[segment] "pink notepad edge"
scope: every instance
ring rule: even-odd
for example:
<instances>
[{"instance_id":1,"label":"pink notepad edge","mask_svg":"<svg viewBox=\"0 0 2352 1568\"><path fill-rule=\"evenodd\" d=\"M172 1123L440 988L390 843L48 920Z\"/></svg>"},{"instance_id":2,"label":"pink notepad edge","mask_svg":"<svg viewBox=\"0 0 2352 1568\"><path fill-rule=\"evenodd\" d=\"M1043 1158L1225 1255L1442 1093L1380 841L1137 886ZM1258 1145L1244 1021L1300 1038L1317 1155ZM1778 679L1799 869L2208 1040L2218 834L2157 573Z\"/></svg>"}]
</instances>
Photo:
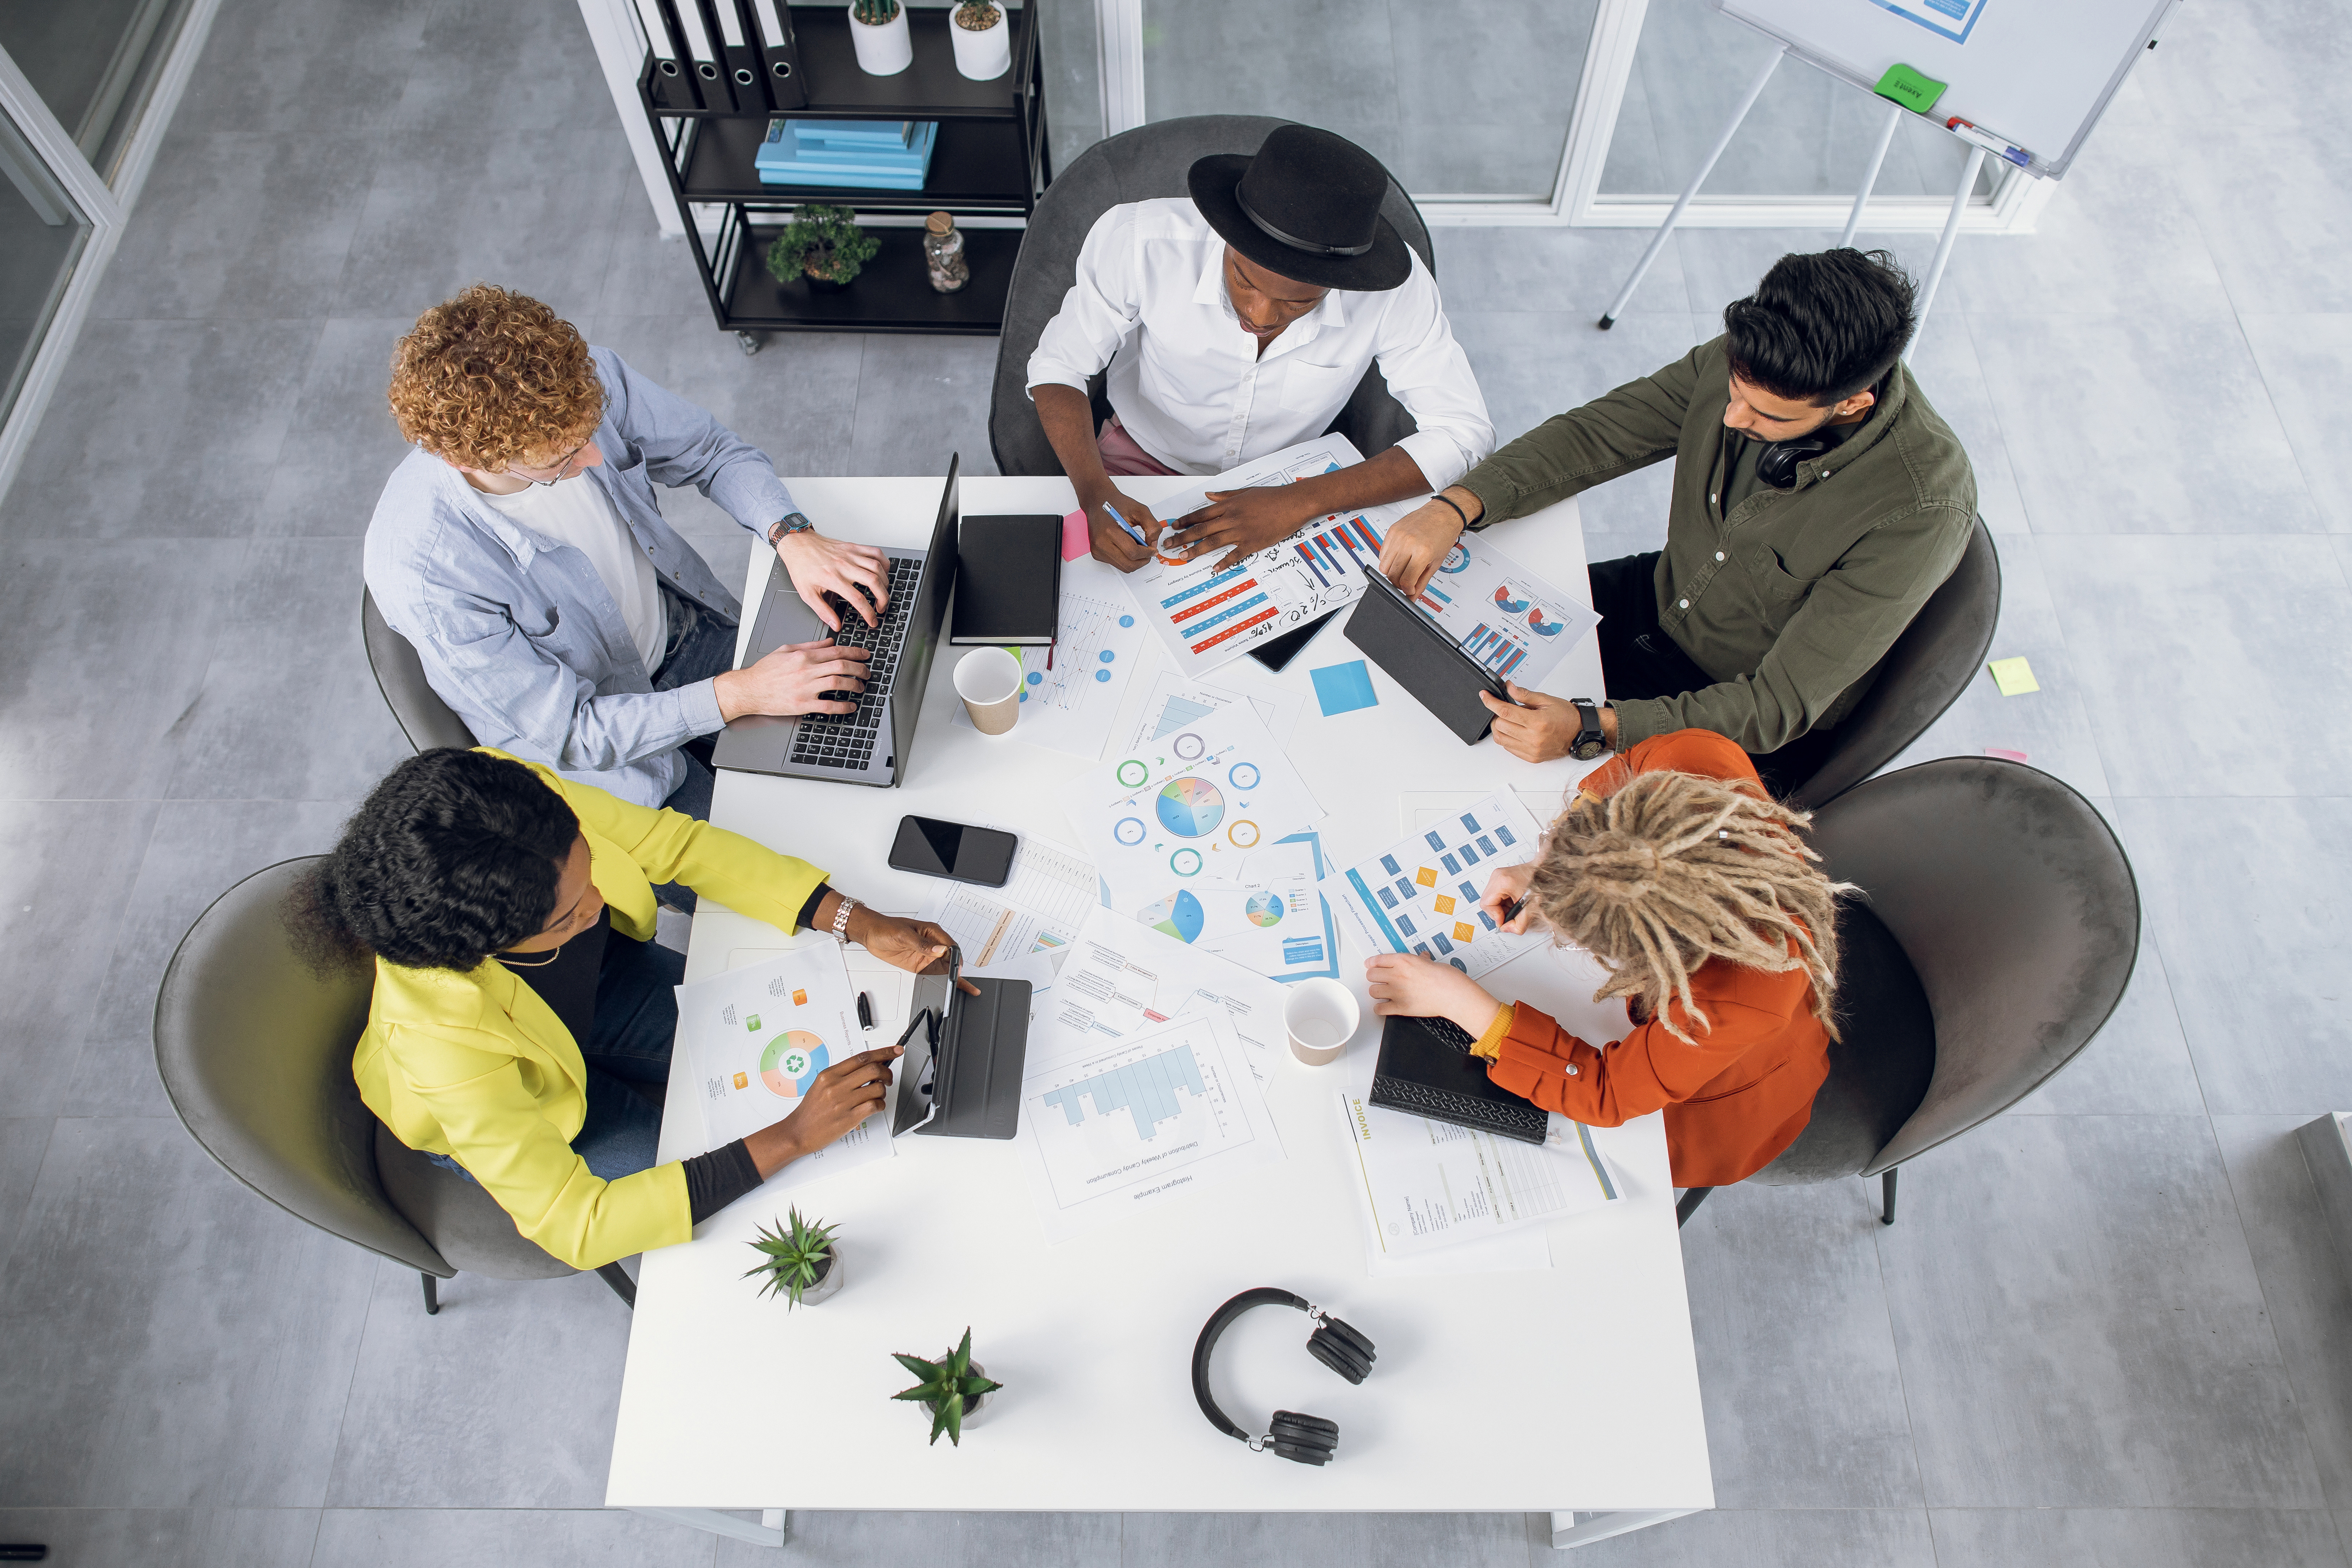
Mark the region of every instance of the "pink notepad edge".
<instances>
[{"instance_id":1,"label":"pink notepad edge","mask_svg":"<svg viewBox=\"0 0 2352 1568\"><path fill-rule=\"evenodd\" d=\"M1062 539L1062 557L1066 563L1091 552L1090 534L1083 508L1066 513L1063 520Z\"/></svg>"}]
</instances>

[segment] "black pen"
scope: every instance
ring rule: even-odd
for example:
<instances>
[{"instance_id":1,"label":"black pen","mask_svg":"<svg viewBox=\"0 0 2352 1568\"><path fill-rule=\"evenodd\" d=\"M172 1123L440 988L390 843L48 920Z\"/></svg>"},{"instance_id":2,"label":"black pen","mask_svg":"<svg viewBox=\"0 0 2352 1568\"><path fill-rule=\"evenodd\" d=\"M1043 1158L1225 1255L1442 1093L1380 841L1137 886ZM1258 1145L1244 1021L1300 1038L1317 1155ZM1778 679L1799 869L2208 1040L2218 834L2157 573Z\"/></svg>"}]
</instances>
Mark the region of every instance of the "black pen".
<instances>
[{"instance_id":1,"label":"black pen","mask_svg":"<svg viewBox=\"0 0 2352 1568\"><path fill-rule=\"evenodd\" d=\"M871 1030L875 1026L871 1002L869 994L861 991L856 995L856 1012L861 1027L866 1030Z\"/></svg>"},{"instance_id":2,"label":"black pen","mask_svg":"<svg viewBox=\"0 0 2352 1568\"><path fill-rule=\"evenodd\" d=\"M1527 901L1526 896L1513 900L1507 906L1500 925L1507 926L1518 917L1524 909Z\"/></svg>"}]
</instances>

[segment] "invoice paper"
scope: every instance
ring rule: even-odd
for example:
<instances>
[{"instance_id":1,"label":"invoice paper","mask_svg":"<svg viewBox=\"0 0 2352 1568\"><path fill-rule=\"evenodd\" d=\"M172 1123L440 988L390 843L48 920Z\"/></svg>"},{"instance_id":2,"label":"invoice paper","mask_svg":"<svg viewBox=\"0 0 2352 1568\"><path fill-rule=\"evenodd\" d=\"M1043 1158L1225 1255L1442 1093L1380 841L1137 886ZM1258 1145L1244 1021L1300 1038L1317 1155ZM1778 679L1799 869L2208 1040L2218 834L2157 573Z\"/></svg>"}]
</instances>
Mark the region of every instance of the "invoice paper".
<instances>
[{"instance_id":1,"label":"invoice paper","mask_svg":"<svg viewBox=\"0 0 2352 1568\"><path fill-rule=\"evenodd\" d=\"M1327 516L1281 542L1251 553L1227 568L1217 565L1230 552L1211 552L1192 562L1171 565L1156 556L1124 580L1143 617L1171 651L1180 673L1197 677L1306 622L1356 602L1365 588L1363 574L1374 568L1386 528L1415 508L1410 500ZM1153 510L1157 523L1169 522L1207 504L1207 493L1297 482L1360 462L1362 455L1342 436L1328 435L1245 463L1160 503Z\"/></svg>"},{"instance_id":2,"label":"invoice paper","mask_svg":"<svg viewBox=\"0 0 2352 1568\"><path fill-rule=\"evenodd\" d=\"M1213 1010L1164 1022L1124 1037L1097 1037L1041 1063L1033 1051L1024 1083L1019 1142L1045 1230L1056 1242L1279 1161L1283 1154L1262 1099L1240 1061L1240 1043L1227 1016Z\"/></svg>"},{"instance_id":3,"label":"invoice paper","mask_svg":"<svg viewBox=\"0 0 2352 1568\"><path fill-rule=\"evenodd\" d=\"M1531 814L1514 794L1505 792L1483 796L1468 807L1449 813L1378 855L1345 868L1324 886L1356 939L1370 952L1410 952L1444 962L1476 979L1549 940L1542 932L1505 933L1492 914L1478 908L1492 870L1529 861L1536 854L1540 831Z\"/></svg>"},{"instance_id":4,"label":"invoice paper","mask_svg":"<svg viewBox=\"0 0 2352 1568\"><path fill-rule=\"evenodd\" d=\"M1246 703L1234 703L1085 773L1064 787L1060 800L1117 907L1130 909L1198 879L1233 880L1240 859L1253 850L1307 827L1325 815L1284 751Z\"/></svg>"},{"instance_id":5,"label":"invoice paper","mask_svg":"<svg viewBox=\"0 0 2352 1568\"><path fill-rule=\"evenodd\" d=\"M1375 1106L1348 1091L1337 1096L1348 1134L1355 1185L1363 1203L1374 1244L1384 1254L1410 1255L1529 1227L1620 1200L1620 1188L1584 1127L1570 1122L1571 1139L1564 1147L1531 1144Z\"/></svg>"},{"instance_id":6,"label":"invoice paper","mask_svg":"<svg viewBox=\"0 0 2352 1568\"><path fill-rule=\"evenodd\" d=\"M708 1152L778 1122L794 1111L820 1072L871 1047L856 1019L856 993L838 943L809 943L698 983L676 988L680 1039L688 1050ZM874 1160L893 1157L886 1104L831 1145L796 1159L767 1180L768 1187L789 1187Z\"/></svg>"},{"instance_id":7,"label":"invoice paper","mask_svg":"<svg viewBox=\"0 0 2352 1568\"><path fill-rule=\"evenodd\" d=\"M1132 676L1148 654L1148 635L1115 567L1087 558L1065 562L1058 604L1057 639L1052 647L1009 647L1023 665L1022 700L1012 739L1093 759L1100 755ZM953 704L952 723L968 730L975 728L961 701ZM941 658L961 658L971 649L954 647L940 649Z\"/></svg>"}]
</instances>

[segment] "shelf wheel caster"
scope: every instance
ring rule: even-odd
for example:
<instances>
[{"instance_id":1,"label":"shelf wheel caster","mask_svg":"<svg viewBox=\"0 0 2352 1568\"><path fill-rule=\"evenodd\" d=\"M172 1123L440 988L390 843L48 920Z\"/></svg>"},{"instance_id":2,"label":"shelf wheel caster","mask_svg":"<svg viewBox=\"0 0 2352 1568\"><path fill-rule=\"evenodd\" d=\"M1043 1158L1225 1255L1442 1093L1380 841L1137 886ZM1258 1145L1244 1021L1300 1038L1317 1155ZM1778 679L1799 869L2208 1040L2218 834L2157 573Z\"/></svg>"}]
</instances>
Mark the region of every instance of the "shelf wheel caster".
<instances>
[{"instance_id":1,"label":"shelf wheel caster","mask_svg":"<svg viewBox=\"0 0 2352 1568\"><path fill-rule=\"evenodd\" d=\"M740 349L746 356L760 353L765 341L763 334L747 331L737 331L735 336Z\"/></svg>"}]
</instances>

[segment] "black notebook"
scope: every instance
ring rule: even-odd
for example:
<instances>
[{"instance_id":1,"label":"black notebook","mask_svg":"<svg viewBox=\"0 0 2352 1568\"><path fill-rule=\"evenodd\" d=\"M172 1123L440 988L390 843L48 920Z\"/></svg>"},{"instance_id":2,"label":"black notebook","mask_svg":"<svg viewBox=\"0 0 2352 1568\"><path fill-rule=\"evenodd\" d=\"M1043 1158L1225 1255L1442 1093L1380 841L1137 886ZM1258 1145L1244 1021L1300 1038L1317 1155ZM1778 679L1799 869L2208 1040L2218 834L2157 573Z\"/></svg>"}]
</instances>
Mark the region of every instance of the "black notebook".
<instances>
[{"instance_id":1,"label":"black notebook","mask_svg":"<svg viewBox=\"0 0 2352 1568\"><path fill-rule=\"evenodd\" d=\"M959 571L949 642L962 646L1047 646L1056 638L1062 519L1045 515L965 516L961 521L958 551Z\"/></svg>"},{"instance_id":2,"label":"black notebook","mask_svg":"<svg viewBox=\"0 0 2352 1568\"><path fill-rule=\"evenodd\" d=\"M1391 677L1462 741L1471 745L1486 737L1494 716L1477 697L1484 690L1507 702L1509 699L1504 683L1472 659L1428 614L1411 602L1378 570L1366 574L1367 587L1346 625L1347 637Z\"/></svg>"},{"instance_id":3,"label":"black notebook","mask_svg":"<svg viewBox=\"0 0 2352 1568\"><path fill-rule=\"evenodd\" d=\"M1384 1023L1370 1100L1373 1105L1540 1145L1546 1138L1547 1112L1490 1081L1485 1060L1469 1053L1473 1038L1448 1020L1391 1016Z\"/></svg>"}]
</instances>

